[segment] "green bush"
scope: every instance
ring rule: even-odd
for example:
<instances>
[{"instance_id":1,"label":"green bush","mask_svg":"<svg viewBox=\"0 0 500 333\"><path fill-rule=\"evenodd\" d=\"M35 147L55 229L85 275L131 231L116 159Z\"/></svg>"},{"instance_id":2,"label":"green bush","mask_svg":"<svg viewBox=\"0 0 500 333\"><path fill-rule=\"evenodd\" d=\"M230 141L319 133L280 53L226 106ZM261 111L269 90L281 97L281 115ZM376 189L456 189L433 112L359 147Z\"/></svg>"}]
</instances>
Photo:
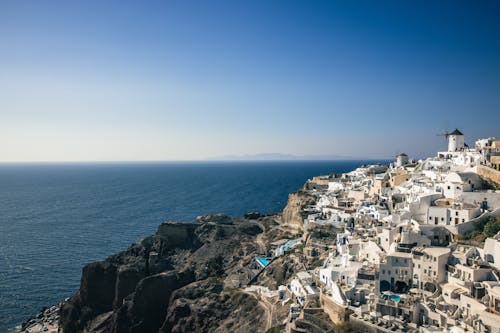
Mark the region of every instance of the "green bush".
<instances>
[{"instance_id":1,"label":"green bush","mask_svg":"<svg viewBox=\"0 0 500 333\"><path fill-rule=\"evenodd\" d=\"M484 228L484 233L486 237L492 237L496 235L500 230L500 221L494 220L492 220L487 223Z\"/></svg>"},{"instance_id":2,"label":"green bush","mask_svg":"<svg viewBox=\"0 0 500 333\"><path fill-rule=\"evenodd\" d=\"M472 240L476 241L483 242L486 238L495 236L500 230L500 217L495 218L490 216L491 217L486 217L482 218L475 223L476 230L463 235L460 238L464 240Z\"/></svg>"}]
</instances>

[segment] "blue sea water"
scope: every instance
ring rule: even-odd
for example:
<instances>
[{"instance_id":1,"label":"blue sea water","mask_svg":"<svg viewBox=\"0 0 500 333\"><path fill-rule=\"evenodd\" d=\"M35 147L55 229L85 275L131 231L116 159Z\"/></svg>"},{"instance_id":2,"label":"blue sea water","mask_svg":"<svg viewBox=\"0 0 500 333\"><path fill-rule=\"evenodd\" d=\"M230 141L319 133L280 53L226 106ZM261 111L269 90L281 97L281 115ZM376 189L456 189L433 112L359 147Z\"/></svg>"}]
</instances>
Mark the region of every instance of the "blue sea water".
<instances>
[{"instance_id":1,"label":"blue sea water","mask_svg":"<svg viewBox=\"0 0 500 333\"><path fill-rule=\"evenodd\" d=\"M307 179L315 175L350 171L365 162L357 161L314 161L308 162L221 162L101 164L0 164L0 332L5 332L34 315L44 306L53 304L71 295L78 289L83 265L96 260L101 260L112 254L125 249L134 242L155 232L158 225L165 220L180 221L192 221L199 215L211 213L223 213L233 216L241 216L248 211L259 211L264 213L279 212L284 208L289 193L301 187Z\"/></svg>"}]
</instances>

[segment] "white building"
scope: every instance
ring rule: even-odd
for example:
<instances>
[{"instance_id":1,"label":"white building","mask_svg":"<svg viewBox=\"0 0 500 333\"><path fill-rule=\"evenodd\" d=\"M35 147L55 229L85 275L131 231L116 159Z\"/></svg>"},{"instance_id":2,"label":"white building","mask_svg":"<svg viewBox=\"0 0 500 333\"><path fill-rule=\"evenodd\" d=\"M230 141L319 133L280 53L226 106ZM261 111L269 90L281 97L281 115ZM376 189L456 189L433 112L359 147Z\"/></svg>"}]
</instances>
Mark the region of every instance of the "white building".
<instances>
[{"instance_id":1,"label":"white building","mask_svg":"<svg viewBox=\"0 0 500 333\"><path fill-rule=\"evenodd\" d=\"M374 242L370 240L366 241L364 241L360 242L360 247L358 256L358 260L361 261L366 261L370 263L377 264L377 266L380 262L381 256L383 252L383 250Z\"/></svg>"},{"instance_id":2,"label":"white building","mask_svg":"<svg viewBox=\"0 0 500 333\"><path fill-rule=\"evenodd\" d=\"M476 282L487 281L491 276L492 269L487 266L486 263L481 256L481 252L476 247L459 245L453 251L450 256L449 263L450 265L448 269L448 282L463 286L468 286L472 283Z\"/></svg>"},{"instance_id":3,"label":"white building","mask_svg":"<svg viewBox=\"0 0 500 333\"><path fill-rule=\"evenodd\" d=\"M482 183L481 179L476 173L470 172L450 172L445 179L443 187L443 194L446 198L459 199L463 192L470 192L481 189Z\"/></svg>"},{"instance_id":4,"label":"white building","mask_svg":"<svg viewBox=\"0 0 500 333\"><path fill-rule=\"evenodd\" d=\"M484 253L486 261L493 267L497 269L498 270L500 270L500 233L491 238L487 238L485 242L484 249Z\"/></svg>"},{"instance_id":5,"label":"white building","mask_svg":"<svg viewBox=\"0 0 500 333\"><path fill-rule=\"evenodd\" d=\"M312 275L305 271L302 271L297 273L295 278L292 279L290 285L290 289L294 296L296 297L299 304L303 305L304 301L307 300L316 298L320 297L318 291L312 285Z\"/></svg>"},{"instance_id":6,"label":"white building","mask_svg":"<svg viewBox=\"0 0 500 333\"><path fill-rule=\"evenodd\" d=\"M396 156L395 164L395 167L401 167L407 164L408 164L409 160L408 155L404 153L402 153Z\"/></svg>"},{"instance_id":7,"label":"white building","mask_svg":"<svg viewBox=\"0 0 500 333\"><path fill-rule=\"evenodd\" d=\"M475 204L465 203L453 201L452 199L447 199L443 198L435 201L433 206L429 206L426 220L427 224L440 225L444 226L449 225L456 225L467 222L481 215L481 209L479 205Z\"/></svg>"},{"instance_id":8,"label":"white building","mask_svg":"<svg viewBox=\"0 0 500 333\"><path fill-rule=\"evenodd\" d=\"M431 283L435 289L436 285L445 281L447 276L446 265L451 251L450 248L444 247L429 247L425 248L417 248L412 251L414 268L413 269L413 285L420 289L426 288L426 284Z\"/></svg>"},{"instance_id":9,"label":"white building","mask_svg":"<svg viewBox=\"0 0 500 333\"><path fill-rule=\"evenodd\" d=\"M448 151L450 152L454 152L462 150L465 147L464 136L458 129L455 129L454 131L448 134L447 133L448 145Z\"/></svg>"},{"instance_id":10,"label":"white building","mask_svg":"<svg viewBox=\"0 0 500 333\"><path fill-rule=\"evenodd\" d=\"M407 291L412 285L413 268L412 253L396 252L390 254L384 259L381 262L379 266L379 272L380 290L383 291L389 290L401 292Z\"/></svg>"}]
</instances>

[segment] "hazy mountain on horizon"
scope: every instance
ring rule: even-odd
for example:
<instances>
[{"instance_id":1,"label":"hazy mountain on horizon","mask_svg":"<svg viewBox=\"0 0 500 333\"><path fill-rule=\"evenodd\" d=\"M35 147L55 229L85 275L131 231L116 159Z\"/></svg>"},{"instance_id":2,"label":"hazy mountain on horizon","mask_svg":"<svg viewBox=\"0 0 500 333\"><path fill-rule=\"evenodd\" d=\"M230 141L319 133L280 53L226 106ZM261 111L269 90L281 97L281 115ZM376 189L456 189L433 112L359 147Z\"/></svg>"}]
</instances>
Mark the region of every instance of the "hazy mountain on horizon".
<instances>
[{"instance_id":1,"label":"hazy mountain on horizon","mask_svg":"<svg viewBox=\"0 0 500 333\"><path fill-rule=\"evenodd\" d=\"M348 156L340 155L299 155L279 153L260 153L258 154L229 155L227 155L212 157L207 158L207 160L240 161L272 161L279 160L277 161L288 160L292 161L295 160L299 160L303 161L310 160L353 160L372 159L370 158L364 158Z\"/></svg>"}]
</instances>

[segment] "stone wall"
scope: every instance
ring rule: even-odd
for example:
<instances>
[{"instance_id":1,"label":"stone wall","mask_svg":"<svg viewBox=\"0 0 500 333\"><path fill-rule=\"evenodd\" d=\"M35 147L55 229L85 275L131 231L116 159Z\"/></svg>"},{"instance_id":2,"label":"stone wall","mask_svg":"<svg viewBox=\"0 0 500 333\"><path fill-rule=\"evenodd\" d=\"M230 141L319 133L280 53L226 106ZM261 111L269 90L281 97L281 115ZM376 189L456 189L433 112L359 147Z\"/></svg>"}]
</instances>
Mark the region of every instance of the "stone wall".
<instances>
[{"instance_id":1,"label":"stone wall","mask_svg":"<svg viewBox=\"0 0 500 333\"><path fill-rule=\"evenodd\" d=\"M489 183L493 185L496 189L500 189L500 171L498 171L492 168L485 166L482 165L478 166L477 171L478 175Z\"/></svg>"},{"instance_id":2,"label":"stone wall","mask_svg":"<svg viewBox=\"0 0 500 333\"><path fill-rule=\"evenodd\" d=\"M348 311L347 307L340 305L335 302L329 297L321 293L320 301L323 307L324 311L329 317L332 322L336 325L340 325L348 320Z\"/></svg>"}]
</instances>

